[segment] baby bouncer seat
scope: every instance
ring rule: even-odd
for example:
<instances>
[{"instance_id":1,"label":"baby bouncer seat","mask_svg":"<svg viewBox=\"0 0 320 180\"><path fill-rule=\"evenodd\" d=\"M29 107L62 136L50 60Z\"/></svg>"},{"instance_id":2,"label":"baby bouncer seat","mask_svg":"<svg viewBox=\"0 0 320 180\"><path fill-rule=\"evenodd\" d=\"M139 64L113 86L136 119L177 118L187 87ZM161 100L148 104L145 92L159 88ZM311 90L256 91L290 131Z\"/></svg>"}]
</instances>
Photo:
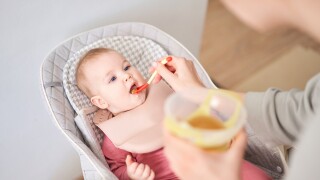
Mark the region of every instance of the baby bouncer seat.
<instances>
[{"instance_id":1,"label":"baby bouncer seat","mask_svg":"<svg viewBox=\"0 0 320 180\"><path fill-rule=\"evenodd\" d=\"M41 80L43 96L53 121L57 128L62 132L78 153L80 158L83 175L85 179L117 179L117 177L111 172L102 152L101 145L103 138L103 132L98 129L92 122L93 115L96 109L90 103L88 99L77 87L75 83L75 70L80 57L92 48L103 47L108 47L116 50L123 54L130 62L140 70L145 77L148 77L148 69L153 61L167 55L173 55L183 57L194 62L199 77L207 88L216 88L208 75L197 59L180 43L168 34L153 26L142 23L129 22L109 25L91 30L77 35L60 44L45 58L41 67ZM245 158L263 169L275 179L281 178L285 167L282 156L278 149L265 146L254 133L248 124L247 128L249 142Z\"/></svg>"}]
</instances>

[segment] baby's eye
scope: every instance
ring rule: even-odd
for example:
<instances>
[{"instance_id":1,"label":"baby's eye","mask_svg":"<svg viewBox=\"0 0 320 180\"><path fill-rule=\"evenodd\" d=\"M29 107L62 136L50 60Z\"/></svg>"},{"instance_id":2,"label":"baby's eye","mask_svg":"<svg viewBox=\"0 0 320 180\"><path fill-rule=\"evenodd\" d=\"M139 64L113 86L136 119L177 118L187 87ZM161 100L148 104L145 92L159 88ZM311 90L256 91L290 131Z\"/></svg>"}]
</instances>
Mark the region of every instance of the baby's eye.
<instances>
[{"instance_id":1,"label":"baby's eye","mask_svg":"<svg viewBox=\"0 0 320 180\"><path fill-rule=\"evenodd\" d=\"M125 71L129 70L131 66L129 65L127 65L124 69Z\"/></svg>"},{"instance_id":2,"label":"baby's eye","mask_svg":"<svg viewBox=\"0 0 320 180\"><path fill-rule=\"evenodd\" d=\"M114 75L113 78L112 76L110 80L109 83L115 81L117 79Z\"/></svg>"}]
</instances>

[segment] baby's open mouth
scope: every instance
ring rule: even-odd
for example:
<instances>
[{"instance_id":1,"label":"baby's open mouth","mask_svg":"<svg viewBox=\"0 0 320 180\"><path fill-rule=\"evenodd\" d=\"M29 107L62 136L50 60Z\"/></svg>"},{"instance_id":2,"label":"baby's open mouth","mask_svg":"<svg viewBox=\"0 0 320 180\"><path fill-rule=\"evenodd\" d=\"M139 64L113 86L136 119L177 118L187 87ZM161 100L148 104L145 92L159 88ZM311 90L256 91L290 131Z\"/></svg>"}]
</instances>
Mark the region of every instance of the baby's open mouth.
<instances>
[{"instance_id":1,"label":"baby's open mouth","mask_svg":"<svg viewBox=\"0 0 320 180\"><path fill-rule=\"evenodd\" d=\"M138 87L134 84L133 84L130 89L130 92L129 93L133 94L133 93L137 88Z\"/></svg>"}]
</instances>

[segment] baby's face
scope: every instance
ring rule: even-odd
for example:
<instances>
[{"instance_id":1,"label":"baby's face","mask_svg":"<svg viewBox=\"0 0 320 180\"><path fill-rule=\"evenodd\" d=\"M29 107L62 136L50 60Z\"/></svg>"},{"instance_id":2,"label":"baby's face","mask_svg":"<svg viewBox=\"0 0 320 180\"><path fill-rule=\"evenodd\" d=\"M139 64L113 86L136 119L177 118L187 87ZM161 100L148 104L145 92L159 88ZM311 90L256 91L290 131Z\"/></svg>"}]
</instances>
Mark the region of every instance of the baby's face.
<instances>
[{"instance_id":1,"label":"baby's face","mask_svg":"<svg viewBox=\"0 0 320 180\"><path fill-rule=\"evenodd\" d=\"M95 88L96 95L101 97L108 105L107 109L108 109L115 114L132 109L140 105L145 101L146 97L146 90L145 90L138 94L131 94L131 89L135 86L140 86L147 82L146 81L138 70L134 67L130 65L128 61L126 61L124 57L119 54L115 52L108 52L97 56L91 61L87 65L87 70L89 70L89 73L87 73L88 81L93 82L91 88Z\"/></svg>"}]
</instances>

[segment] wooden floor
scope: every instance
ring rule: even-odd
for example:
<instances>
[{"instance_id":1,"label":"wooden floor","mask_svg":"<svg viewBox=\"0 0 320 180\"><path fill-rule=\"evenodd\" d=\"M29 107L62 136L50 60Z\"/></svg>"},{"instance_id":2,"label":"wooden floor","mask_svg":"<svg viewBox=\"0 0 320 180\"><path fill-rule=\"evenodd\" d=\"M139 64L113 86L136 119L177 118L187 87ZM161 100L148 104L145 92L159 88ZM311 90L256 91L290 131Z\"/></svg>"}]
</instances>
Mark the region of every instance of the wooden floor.
<instances>
[{"instance_id":1,"label":"wooden floor","mask_svg":"<svg viewBox=\"0 0 320 180\"><path fill-rule=\"evenodd\" d=\"M254 89L248 89L242 86L247 80L258 74L262 70L278 61L288 54L299 47L303 48L298 52L304 54L304 50L311 50L319 55L320 50L320 46L310 38L297 31L289 29L281 29L265 34L260 34L245 25L236 18L227 10L223 6L219 1L209 0L205 28L203 35L202 46L200 53L200 60L206 70L214 81L215 82L222 87L230 89L246 91L247 90L256 90L255 86L247 87ZM313 62L317 64L310 66L320 66L320 56L311 56L314 59L319 59ZM314 69L310 76L314 75L319 69ZM255 84L254 81L250 84ZM241 87L240 89L236 87Z\"/></svg>"}]
</instances>

